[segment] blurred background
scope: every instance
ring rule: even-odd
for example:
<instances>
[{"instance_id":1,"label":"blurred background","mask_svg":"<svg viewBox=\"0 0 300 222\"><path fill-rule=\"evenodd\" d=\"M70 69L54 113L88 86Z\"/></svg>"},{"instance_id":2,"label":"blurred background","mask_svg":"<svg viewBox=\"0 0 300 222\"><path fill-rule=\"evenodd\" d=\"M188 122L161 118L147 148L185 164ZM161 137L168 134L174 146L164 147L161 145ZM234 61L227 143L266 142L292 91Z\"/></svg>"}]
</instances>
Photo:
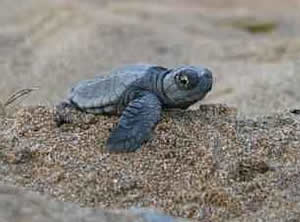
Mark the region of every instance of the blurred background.
<instances>
[{"instance_id":1,"label":"blurred background","mask_svg":"<svg viewBox=\"0 0 300 222\"><path fill-rule=\"evenodd\" d=\"M242 114L258 114L290 108L300 107L300 95L299 91L300 79L300 0L158 0L145 1L141 0L28 0L24 1L14 0L0 0L0 100L4 101L15 91L25 88L39 87L23 104L38 104L53 105L64 98L68 89L79 80L107 74L109 70L130 63L152 63L170 67L182 64L203 64L212 70L217 80L214 90L202 103L224 103L238 107Z\"/></svg>"}]
</instances>

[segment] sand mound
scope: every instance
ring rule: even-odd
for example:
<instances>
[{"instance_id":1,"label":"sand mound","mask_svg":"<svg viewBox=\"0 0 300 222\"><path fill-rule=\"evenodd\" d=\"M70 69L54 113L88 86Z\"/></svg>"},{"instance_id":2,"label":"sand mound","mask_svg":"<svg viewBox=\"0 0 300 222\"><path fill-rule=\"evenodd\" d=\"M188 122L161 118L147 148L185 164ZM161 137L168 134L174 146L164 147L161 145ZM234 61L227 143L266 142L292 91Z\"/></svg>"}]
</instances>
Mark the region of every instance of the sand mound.
<instances>
[{"instance_id":1,"label":"sand mound","mask_svg":"<svg viewBox=\"0 0 300 222\"><path fill-rule=\"evenodd\" d=\"M256 215L267 219L296 218L299 213L300 189L295 188L300 181L299 161L300 157L300 131L299 116L286 112L275 114L254 119L237 119L236 110L222 105L202 105L197 111L173 111L165 113L162 120L155 129L155 135L139 152L124 154L111 154L106 152L105 143L111 129L118 121L117 117L85 115L78 112L74 112L74 123L57 128L53 120L53 110L44 106L23 108L11 119L2 119L2 124L0 144L1 157L0 178L2 182L13 184L51 195L59 200L76 202L82 206L112 208L145 207L155 207L171 215L188 218L219 221L248 218Z\"/></svg>"},{"instance_id":2,"label":"sand mound","mask_svg":"<svg viewBox=\"0 0 300 222\"><path fill-rule=\"evenodd\" d=\"M35 222L83 222L129 222L186 222L186 220L172 217L152 209L138 208L132 208L128 210L109 210L90 208L82 208L75 204L52 200L48 198L29 191L25 191L19 188L0 184L0 222L22 222L26 221Z\"/></svg>"}]
</instances>

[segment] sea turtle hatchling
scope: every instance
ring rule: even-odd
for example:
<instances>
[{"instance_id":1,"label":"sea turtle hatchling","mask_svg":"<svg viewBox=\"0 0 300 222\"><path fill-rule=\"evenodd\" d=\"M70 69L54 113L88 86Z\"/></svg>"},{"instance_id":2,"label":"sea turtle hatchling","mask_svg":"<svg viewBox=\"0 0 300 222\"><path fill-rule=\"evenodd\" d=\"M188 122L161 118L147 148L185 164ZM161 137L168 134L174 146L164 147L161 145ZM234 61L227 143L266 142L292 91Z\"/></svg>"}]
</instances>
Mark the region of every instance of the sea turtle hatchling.
<instances>
[{"instance_id":1,"label":"sea turtle hatchling","mask_svg":"<svg viewBox=\"0 0 300 222\"><path fill-rule=\"evenodd\" d=\"M69 121L68 115L65 111L66 107L79 109L84 112L98 114L110 114L121 115L120 121L116 128L112 130L107 142L107 149L111 152L131 152L140 148L142 144L150 138L153 129L160 119L162 109L167 108L186 108L205 97L207 93L211 90L213 83L213 77L211 71L201 66L190 66L186 65L177 67L171 69L155 65L149 65L139 64L137 65L131 65L115 70L109 76L100 76L90 80L83 80L70 90L67 100L59 104L56 108L56 116L55 120L58 126Z\"/></svg>"}]
</instances>

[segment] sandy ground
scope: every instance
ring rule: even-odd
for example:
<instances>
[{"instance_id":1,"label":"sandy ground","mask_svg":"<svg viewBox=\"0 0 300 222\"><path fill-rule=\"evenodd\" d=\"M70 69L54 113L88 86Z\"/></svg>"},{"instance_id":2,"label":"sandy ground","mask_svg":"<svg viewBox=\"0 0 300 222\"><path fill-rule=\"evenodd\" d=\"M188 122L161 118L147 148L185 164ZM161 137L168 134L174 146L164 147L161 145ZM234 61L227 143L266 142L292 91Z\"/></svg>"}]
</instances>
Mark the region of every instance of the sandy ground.
<instances>
[{"instance_id":1,"label":"sandy ground","mask_svg":"<svg viewBox=\"0 0 300 222\"><path fill-rule=\"evenodd\" d=\"M108 208L114 207L123 208L133 206L158 208L171 215L205 221L248 221L263 218L267 221L297 221L299 210L299 117L285 111L279 114L269 114L275 111L300 107L299 85L300 81L300 42L299 15L300 0L271 0L249 1L244 0L202 1L157 0L151 1L126 0L122 1L94 0L29 0L25 1L9 0L0 0L0 100L3 104L14 92L24 88L39 88L20 104L35 106L22 108L13 116L15 102L4 110L0 102L0 181L47 194L63 201L70 201L85 206ZM59 128L54 126L51 106L63 99L69 87L79 80L109 73L111 69L125 64L141 62L152 63L172 67L181 64L203 64L212 70L216 79L215 87L203 103L222 103L236 107L238 111L222 106L200 106L200 111L176 112L167 113L156 129L154 138L139 152L127 155L108 154L103 146L111 129L117 122L117 118L83 116L78 113L79 121ZM250 115L265 114L255 120ZM235 118L240 114L247 115L246 119Z\"/></svg>"},{"instance_id":2,"label":"sandy ground","mask_svg":"<svg viewBox=\"0 0 300 222\"><path fill-rule=\"evenodd\" d=\"M4 101L14 92L23 88L37 87L40 89L22 103L27 104L44 104L51 105L63 99L68 89L79 80L108 73L113 68L130 63L147 62L171 67L181 64L202 64L212 69L217 80L214 90L204 103L219 102L237 106L242 113L261 113L293 106L299 106L299 93L297 93L299 82L299 65L298 61L300 53L299 4L298 0L280 1L265 0L261 1L232 0L228 1L173 1L169 0L159 1L107 1L101 0L95 1L58 0L54 1L38 0L29 0L21 3L15 0L1 0L0 61L0 100ZM251 26L262 26L265 24L274 26L270 31L257 33L249 32Z\"/></svg>"},{"instance_id":3,"label":"sandy ground","mask_svg":"<svg viewBox=\"0 0 300 222\"><path fill-rule=\"evenodd\" d=\"M35 193L11 186L0 184L0 222L22 222L26 221L35 222L83 222L129 222L165 222L169 221L176 222L186 222L188 220L176 218L166 215L161 212L150 209L133 208L129 210L107 210L96 208L83 208L75 204L62 202L63 201L56 201L51 198L39 195Z\"/></svg>"},{"instance_id":4,"label":"sandy ground","mask_svg":"<svg viewBox=\"0 0 300 222\"><path fill-rule=\"evenodd\" d=\"M236 119L236 110L222 105L201 105L198 111L175 111L165 113L161 122L157 126L152 140L145 144L139 152L124 154L111 154L106 151L105 144L110 131L118 119L114 117L86 115L79 112L73 113L73 123L57 128L54 122L53 110L46 107L29 107L19 110L14 118L1 120L0 159L0 181L45 194L63 201L76 203L86 207L126 209L132 207L156 208L170 215L201 221L247 221L261 219L268 221L298 221L300 212L299 166L300 116L287 112L269 115L255 119Z\"/></svg>"}]
</instances>

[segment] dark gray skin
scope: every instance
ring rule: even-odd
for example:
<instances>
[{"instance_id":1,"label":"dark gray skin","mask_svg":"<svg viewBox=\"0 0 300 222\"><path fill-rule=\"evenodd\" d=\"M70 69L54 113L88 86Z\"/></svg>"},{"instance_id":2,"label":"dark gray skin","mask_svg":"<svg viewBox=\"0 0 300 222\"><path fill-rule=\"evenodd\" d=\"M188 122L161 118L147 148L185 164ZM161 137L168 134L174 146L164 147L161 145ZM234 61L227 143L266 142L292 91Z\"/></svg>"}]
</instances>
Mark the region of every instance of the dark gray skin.
<instances>
[{"instance_id":1,"label":"dark gray skin","mask_svg":"<svg viewBox=\"0 0 300 222\"><path fill-rule=\"evenodd\" d=\"M169 108L180 108L185 109L196 102L203 99L211 89L213 84L213 77L211 71L201 66L182 66L172 69L154 65L145 65L130 65L114 71L110 75L89 80L84 80L78 83L70 92L67 101L57 106L57 110L56 121L58 125L68 122L69 118L64 111L66 107L75 108L88 113L121 115L120 121L117 127L112 131L107 143L107 149L111 152L130 152L135 151L141 147L144 142L148 140L151 136L153 129L160 120L162 109Z\"/></svg>"}]
</instances>

